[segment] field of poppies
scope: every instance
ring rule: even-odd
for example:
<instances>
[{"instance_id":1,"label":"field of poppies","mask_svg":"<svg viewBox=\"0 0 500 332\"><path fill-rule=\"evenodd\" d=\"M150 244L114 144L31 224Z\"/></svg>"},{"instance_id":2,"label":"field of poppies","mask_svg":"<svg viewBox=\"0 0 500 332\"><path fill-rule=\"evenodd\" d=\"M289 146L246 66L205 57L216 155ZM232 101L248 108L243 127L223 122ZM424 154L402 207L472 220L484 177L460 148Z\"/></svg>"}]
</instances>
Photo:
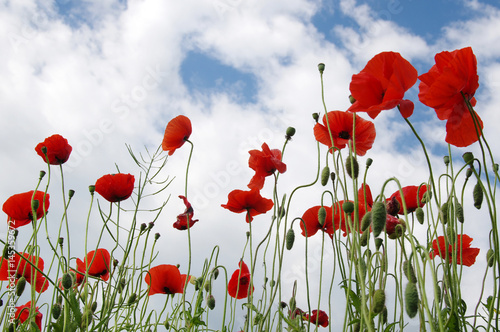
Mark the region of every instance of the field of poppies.
<instances>
[{"instance_id":1,"label":"field of poppies","mask_svg":"<svg viewBox=\"0 0 500 332\"><path fill-rule=\"evenodd\" d=\"M318 151L317 172L313 183L299 184L290 192L279 191L280 175L295 166L286 163L285 149L295 134L295 128L287 128L282 149L276 149L263 142L260 150L249 150L248 166L255 173L246 187L229 191L226 202L216 203L238 222L247 223L246 242L234 250L243 252L240 261L226 267L219 264L220 251L217 245L207 256L203 266L193 266L191 234L199 221L188 195L189 171L194 146L190 139L192 128L189 116L175 116L166 126L163 141L157 150L137 155L129 148L130 155L141 171L137 174L116 173L103 175L89 189L91 200L85 228L85 257L74 257L71 249L68 212L75 191L64 188L64 165L71 157L72 147L63 136L55 134L37 145L35 151L47 166L33 191L12 194L3 204L8 226L0 268L0 322L5 331L305 331L313 330L360 331L500 331L499 297L500 246L496 206L498 167L483 132L483 122L475 109L475 93L479 85L476 58L471 48L436 53L435 64L425 73L419 75L414 67L397 52L385 52L375 55L350 82L351 107L344 111L328 111L326 104L322 115L314 112L311 121ZM370 187L365 178L373 160L367 157L365 164L358 163L358 156L369 156L376 137L375 124L369 120L384 115L382 111L398 112L417 138L428 167L428 180L403 187L397 178L387 178L381 188ZM170 181L162 171L177 149L190 149L184 180L184 193L171 193L183 201L185 209L173 222L174 229L187 234L188 263L158 264L156 244L163 239L154 229L167 203L147 209L149 223L142 222L144 200L168 192ZM435 174L424 140L411 124L414 102L405 98L405 94L418 81L418 101L434 110L439 119L445 121L448 153L443 159L447 173ZM298 244L305 248L303 263L306 273L305 285L296 281L291 289L283 282L284 260ZM322 195L317 204L304 210L302 216L289 213L296 192L312 187ZM50 179L61 174L63 216L50 215ZM464 225L474 218L488 221L487 242L480 244L464 232ZM474 272L481 290L473 300L463 294L463 277ZM482 155L474 156L470 151L457 158L455 149L477 145ZM317 254L319 274L308 273L313 248ZM274 187L272 197L263 197L261 191L267 181ZM260 239L251 227L263 227L265 236ZM297 303L298 292L306 294L307 302ZM318 64L322 88L325 64ZM387 184L396 184L399 190L387 192ZM474 269L478 260L484 261L484 269ZM325 251L332 252L333 260L326 261ZM91 211L98 211L99 219L90 218ZM253 226L253 218L263 218L263 222ZM214 285L223 285L224 292L215 291ZM123 207L123 201L131 202L133 209ZM98 204L97 197L104 199L109 205ZM341 314L342 319L332 319L333 312ZM312 237L321 238L320 242L309 243ZM343 293L341 301L333 295Z\"/></svg>"}]
</instances>

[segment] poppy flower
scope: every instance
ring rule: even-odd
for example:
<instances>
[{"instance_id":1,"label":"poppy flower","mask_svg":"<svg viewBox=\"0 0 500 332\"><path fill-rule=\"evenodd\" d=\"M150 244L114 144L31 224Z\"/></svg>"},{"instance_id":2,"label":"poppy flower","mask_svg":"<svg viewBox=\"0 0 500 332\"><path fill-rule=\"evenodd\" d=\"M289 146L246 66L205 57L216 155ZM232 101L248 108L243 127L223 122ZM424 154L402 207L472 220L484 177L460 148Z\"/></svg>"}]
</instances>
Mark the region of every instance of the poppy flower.
<instances>
[{"instance_id":1,"label":"poppy flower","mask_svg":"<svg viewBox=\"0 0 500 332\"><path fill-rule=\"evenodd\" d=\"M15 318L19 320L21 324L28 320L30 316L31 302L31 300L24 305L17 307L15 307L16 311L15 312ZM34 316L34 321L40 331L42 330L42 321L43 315L39 311L37 306L34 313L35 317Z\"/></svg>"},{"instance_id":2,"label":"poppy flower","mask_svg":"<svg viewBox=\"0 0 500 332\"><path fill-rule=\"evenodd\" d=\"M183 199L184 203L186 207L185 212L177 216L177 219L175 223L174 221L173 227L179 230L187 230L185 229L192 227L198 220L193 220L194 212L194 211L191 205L185 196L180 195L179 198ZM188 218L189 220L189 227L188 226Z\"/></svg>"},{"instance_id":3,"label":"poppy flower","mask_svg":"<svg viewBox=\"0 0 500 332\"><path fill-rule=\"evenodd\" d=\"M42 258L25 253L16 253L9 259L2 258L0 262L0 280L10 280L15 276L15 284L22 277L24 277L26 281L32 285L38 293L42 293L48 289L49 283L43 275L37 270L43 271L44 267L44 262ZM31 262L33 266L29 263L27 261ZM38 270L33 267L36 266Z\"/></svg>"},{"instance_id":4,"label":"poppy flower","mask_svg":"<svg viewBox=\"0 0 500 332\"><path fill-rule=\"evenodd\" d=\"M362 184L362 185L358 191L358 202L361 204L365 205L367 208L367 210L371 209L371 208L373 204L373 199L371 191L370 186L366 184ZM366 197L366 202L365 200Z\"/></svg>"},{"instance_id":5,"label":"poppy flower","mask_svg":"<svg viewBox=\"0 0 500 332\"><path fill-rule=\"evenodd\" d=\"M182 276L177 266L173 265L162 264L151 268L145 278L145 282L150 286L149 289L148 296L156 294L171 294L182 293L186 282L187 277L186 275Z\"/></svg>"},{"instance_id":6,"label":"poppy flower","mask_svg":"<svg viewBox=\"0 0 500 332\"><path fill-rule=\"evenodd\" d=\"M109 278L110 269L111 265L111 260L109 252L105 249L96 249L98 250L88 252L84 261L77 259L77 271L83 275L85 275L88 269L88 275L95 277L99 277L106 282Z\"/></svg>"},{"instance_id":7,"label":"poppy flower","mask_svg":"<svg viewBox=\"0 0 500 332\"><path fill-rule=\"evenodd\" d=\"M270 199L263 198L260 194L259 190L253 189L249 191L238 190L234 190L228 194L228 203L220 205L224 208L236 213L240 213L247 212L246 221L248 223L252 221L254 216L265 213L271 209L275 203Z\"/></svg>"},{"instance_id":8,"label":"poppy flower","mask_svg":"<svg viewBox=\"0 0 500 332\"><path fill-rule=\"evenodd\" d=\"M162 143L162 148L164 151L168 151L168 155L172 155L176 149L180 148L189 138L192 132L191 122L190 119L183 115L179 115L171 120L167 125L165 130L164 137Z\"/></svg>"},{"instance_id":9,"label":"poppy flower","mask_svg":"<svg viewBox=\"0 0 500 332\"><path fill-rule=\"evenodd\" d=\"M411 115L413 108L413 103L408 100L403 100L405 92L411 88L416 82L418 74L416 69L398 53L394 52L383 52L374 56L360 73L353 75L350 85L350 92L355 101L348 110L350 112L367 112L369 116L373 119L383 110L387 110L392 109L401 104L404 110L403 116L407 116Z\"/></svg>"},{"instance_id":10,"label":"poppy flower","mask_svg":"<svg viewBox=\"0 0 500 332\"><path fill-rule=\"evenodd\" d=\"M353 120L355 116L355 151L358 156L364 156L369 149L371 148L376 136L375 126L372 122L364 119L350 112L335 111L331 111L323 116L323 124L317 123L314 127L314 134L317 141L331 148L333 139L333 146L338 149L344 149L350 140L352 145L353 136ZM331 134L331 139L328 129L329 127ZM329 150L332 154L333 150Z\"/></svg>"},{"instance_id":11,"label":"poppy flower","mask_svg":"<svg viewBox=\"0 0 500 332\"><path fill-rule=\"evenodd\" d=\"M461 264L469 267L473 265L480 250L479 248L470 248L471 243L473 239L464 234L460 235L456 238L456 260L457 264ZM432 247L430 254L431 259L435 258L436 256L440 256L441 258L446 259L446 255L448 255L449 262L452 263L453 257L453 251L454 245L448 243L448 248L446 249L447 242L444 236L439 236L437 239L433 240Z\"/></svg>"},{"instance_id":12,"label":"poppy flower","mask_svg":"<svg viewBox=\"0 0 500 332\"><path fill-rule=\"evenodd\" d=\"M434 109L437 115L440 120L447 120L446 129L446 142L458 147L465 147L479 140L475 127L473 118L470 113L467 105L465 99L474 107L476 103L474 96L475 92L479 86L477 71L477 62L472 50L470 47L461 49L450 52L446 51L436 54L435 59L436 64L426 73L419 76L420 81L418 98L422 103ZM483 124L478 115L474 112L475 116L478 121L478 125L483 129Z\"/></svg>"},{"instance_id":13,"label":"poppy flower","mask_svg":"<svg viewBox=\"0 0 500 332\"><path fill-rule=\"evenodd\" d=\"M95 184L95 191L97 192L104 198L110 202L118 202L126 199L130 197L133 191L135 179L133 175L130 174L119 173L115 174L111 174L105 175L98 179Z\"/></svg>"},{"instance_id":14,"label":"poppy flower","mask_svg":"<svg viewBox=\"0 0 500 332\"><path fill-rule=\"evenodd\" d=\"M36 210L36 216L37 220L43 217L45 212L47 212L50 204L49 199L50 195L41 191L34 192L33 190L25 193L16 194L8 198L3 205L2 209L8 216L9 227L16 228L30 223L33 219L32 200L38 201L38 206ZM45 204L41 204L42 201Z\"/></svg>"},{"instance_id":15,"label":"poppy flower","mask_svg":"<svg viewBox=\"0 0 500 332\"><path fill-rule=\"evenodd\" d=\"M329 319L327 313L322 310L312 310L310 318L308 314L304 314L303 319L303 320L308 321L318 326L327 327L329 323Z\"/></svg>"},{"instance_id":16,"label":"poppy flower","mask_svg":"<svg viewBox=\"0 0 500 332\"><path fill-rule=\"evenodd\" d=\"M310 237L314 235L320 230L325 232L332 237L334 232L337 228L334 228L333 215L332 207L325 206L326 213L326 217L323 225L320 224L319 221L318 213L321 207L322 206L314 206L305 211L302 217L302 221L300 223L300 227L302 230L302 235L306 237L306 230L307 232L307 237Z\"/></svg>"},{"instance_id":17,"label":"poppy flower","mask_svg":"<svg viewBox=\"0 0 500 332\"><path fill-rule=\"evenodd\" d=\"M41 156L44 161L47 162L47 159L42 151L42 147L46 147L46 152L49 164L54 165L61 165L67 161L72 151L72 147L68 143L67 139L57 134L49 137L35 147L35 150L39 156Z\"/></svg>"},{"instance_id":18,"label":"poppy flower","mask_svg":"<svg viewBox=\"0 0 500 332\"><path fill-rule=\"evenodd\" d=\"M235 271L232 275L227 287L229 295L234 298L239 299L245 298L252 294L254 287L250 284L251 276L248 267L243 261L239 261L239 266L240 268Z\"/></svg>"},{"instance_id":19,"label":"poppy flower","mask_svg":"<svg viewBox=\"0 0 500 332\"><path fill-rule=\"evenodd\" d=\"M407 186L402 188L403 197L406 207L408 213L415 211L419 207L423 207L425 203L422 203L423 196L427 191L427 187L425 184L421 186ZM395 206L395 211L397 211L397 214L404 214L403 204L403 200L401 198L401 194L399 190L395 191L387 201L389 202L395 200L399 203L399 207ZM392 210L389 207L388 210ZM392 204L387 204L389 206Z\"/></svg>"},{"instance_id":20,"label":"poppy flower","mask_svg":"<svg viewBox=\"0 0 500 332\"><path fill-rule=\"evenodd\" d=\"M255 171L255 174L248 185L248 188L258 190L262 189L264 185L265 177L272 175L276 170L280 173L284 173L286 170L286 165L281 161L282 157L281 151L277 149L273 149L271 150L267 144L263 143L262 147L262 151L256 150L250 150L249 167Z\"/></svg>"}]
</instances>

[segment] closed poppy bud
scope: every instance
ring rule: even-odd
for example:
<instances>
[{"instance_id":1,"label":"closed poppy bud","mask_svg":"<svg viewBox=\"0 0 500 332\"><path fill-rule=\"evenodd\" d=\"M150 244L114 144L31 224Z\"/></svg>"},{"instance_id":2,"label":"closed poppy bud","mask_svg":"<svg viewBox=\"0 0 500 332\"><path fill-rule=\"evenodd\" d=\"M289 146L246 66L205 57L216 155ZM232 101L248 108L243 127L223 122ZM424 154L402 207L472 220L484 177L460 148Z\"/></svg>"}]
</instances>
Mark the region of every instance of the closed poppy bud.
<instances>
[{"instance_id":1,"label":"closed poppy bud","mask_svg":"<svg viewBox=\"0 0 500 332\"><path fill-rule=\"evenodd\" d=\"M326 217L326 210L322 205L318 211L318 221L321 226L324 225Z\"/></svg>"},{"instance_id":2,"label":"closed poppy bud","mask_svg":"<svg viewBox=\"0 0 500 332\"><path fill-rule=\"evenodd\" d=\"M388 307L384 306L381 316L382 316L382 324L387 324L388 312L387 308Z\"/></svg>"},{"instance_id":3,"label":"closed poppy bud","mask_svg":"<svg viewBox=\"0 0 500 332\"><path fill-rule=\"evenodd\" d=\"M61 309L62 309L60 304L57 303L52 306L52 308L51 313L53 318L56 320L58 319L61 313Z\"/></svg>"},{"instance_id":4,"label":"closed poppy bud","mask_svg":"<svg viewBox=\"0 0 500 332\"><path fill-rule=\"evenodd\" d=\"M350 214L354 211L354 203L350 201L346 201L342 204L342 208L345 213Z\"/></svg>"},{"instance_id":5,"label":"closed poppy bud","mask_svg":"<svg viewBox=\"0 0 500 332\"><path fill-rule=\"evenodd\" d=\"M317 121L318 123L319 118L319 114L317 113L313 113L312 116L316 123Z\"/></svg>"},{"instance_id":6,"label":"closed poppy bud","mask_svg":"<svg viewBox=\"0 0 500 332\"><path fill-rule=\"evenodd\" d=\"M493 267L495 260L495 253L493 249L489 249L487 252L487 263L489 267Z\"/></svg>"},{"instance_id":7,"label":"closed poppy bud","mask_svg":"<svg viewBox=\"0 0 500 332\"><path fill-rule=\"evenodd\" d=\"M359 166L357 161L355 157L354 159L354 156L350 156L348 157L347 157L345 165L347 174L353 179L355 179L358 177L359 173Z\"/></svg>"},{"instance_id":8,"label":"closed poppy bud","mask_svg":"<svg viewBox=\"0 0 500 332\"><path fill-rule=\"evenodd\" d=\"M441 207L440 212L441 210L442 220L443 224L446 224L448 220L448 204L446 201Z\"/></svg>"},{"instance_id":9,"label":"closed poppy bud","mask_svg":"<svg viewBox=\"0 0 500 332\"><path fill-rule=\"evenodd\" d=\"M219 274L219 270L217 269L216 268L213 272L213 275L215 281L217 279Z\"/></svg>"},{"instance_id":10,"label":"closed poppy bud","mask_svg":"<svg viewBox=\"0 0 500 332\"><path fill-rule=\"evenodd\" d=\"M290 140L292 136L293 137L296 132L295 128L293 127L288 127L286 131L286 136L285 136L287 140Z\"/></svg>"},{"instance_id":11,"label":"closed poppy bud","mask_svg":"<svg viewBox=\"0 0 500 332\"><path fill-rule=\"evenodd\" d=\"M465 152L462 156L465 163L468 164L472 164L472 163L474 159L474 157L472 153L470 152Z\"/></svg>"},{"instance_id":12,"label":"closed poppy bud","mask_svg":"<svg viewBox=\"0 0 500 332\"><path fill-rule=\"evenodd\" d=\"M119 282L117 288L118 293L121 293L123 290L126 284L126 280L125 278L121 278Z\"/></svg>"},{"instance_id":13,"label":"closed poppy bud","mask_svg":"<svg viewBox=\"0 0 500 332\"><path fill-rule=\"evenodd\" d=\"M467 179L471 176L473 172L471 168L468 168L466 171L466 177Z\"/></svg>"},{"instance_id":14,"label":"closed poppy bud","mask_svg":"<svg viewBox=\"0 0 500 332\"><path fill-rule=\"evenodd\" d=\"M379 250L383 243L383 239L379 238L376 238L375 241L376 250Z\"/></svg>"},{"instance_id":15,"label":"closed poppy bud","mask_svg":"<svg viewBox=\"0 0 500 332\"><path fill-rule=\"evenodd\" d=\"M478 181L475 186L473 192L474 206L478 209L480 209L482 204L483 198L483 191L480 182Z\"/></svg>"},{"instance_id":16,"label":"closed poppy bud","mask_svg":"<svg viewBox=\"0 0 500 332\"><path fill-rule=\"evenodd\" d=\"M215 296L211 295L207 298L207 305L209 309L213 310L215 307L216 302L214 297Z\"/></svg>"},{"instance_id":17,"label":"closed poppy bud","mask_svg":"<svg viewBox=\"0 0 500 332\"><path fill-rule=\"evenodd\" d=\"M286 246L287 250L291 250L293 246L295 238L295 236L293 228L290 228L287 233L286 236Z\"/></svg>"},{"instance_id":18,"label":"closed poppy bud","mask_svg":"<svg viewBox=\"0 0 500 332\"><path fill-rule=\"evenodd\" d=\"M322 186L325 186L328 182L328 180L330 176L330 168L327 166L325 166L322 171L321 178L321 182Z\"/></svg>"},{"instance_id":19,"label":"closed poppy bud","mask_svg":"<svg viewBox=\"0 0 500 332\"><path fill-rule=\"evenodd\" d=\"M96 311L98 303L97 305L97 302L93 302L91 306L91 311L94 312Z\"/></svg>"},{"instance_id":20,"label":"closed poppy bud","mask_svg":"<svg viewBox=\"0 0 500 332\"><path fill-rule=\"evenodd\" d=\"M330 175L330 177L333 183L335 180L335 176L336 176L334 172L333 171Z\"/></svg>"},{"instance_id":21,"label":"closed poppy bud","mask_svg":"<svg viewBox=\"0 0 500 332\"><path fill-rule=\"evenodd\" d=\"M127 305L131 305L136 301L137 297L138 296L134 293L132 293L127 302Z\"/></svg>"},{"instance_id":22,"label":"closed poppy bud","mask_svg":"<svg viewBox=\"0 0 500 332\"><path fill-rule=\"evenodd\" d=\"M363 232L368 229L372 221L371 215L371 211L367 211L369 212L366 212L361 221L361 229Z\"/></svg>"},{"instance_id":23,"label":"closed poppy bud","mask_svg":"<svg viewBox=\"0 0 500 332\"><path fill-rule=\"evenodd\" d=\"M62 277L61 283L64 289L70 289L73 285L73 280L72 276L68 273L64 273Z\"/></svg>"},{"instance_id":24,"label":"closed poppy bud","mask_svg":"<svg viewBox=\"0 0 500 332\"><path fill-rule=\"evenodd\" d=\"M384 290L380 289L379 289L377 290L376 290L373 296L373 311L376 315L377 314L383 311L385 304L385 294Z\"/></svg>"},{"instance_id":25,"label":"closed poppy bud","mask_svg":"<svg viewBox=\"0 0 500 332\"><path fill-rule=\"evenodd\" d=\"M420 207L418 207L415 211L416 216L417 220L420 224L423 224L424 222L424 218L425 218L423 209Z\"/></svg>"},{"instance_id":26,"label":"closed poppy bud","mask_svg":"<svg viewBox=\"0 0 500 332\"><path fill-rule=\"evenodd\" d=\"M415 317L418 312L418 305L419 301L418 290L415 283L410 282L406 285L405 292L405 305L406 311L409 317L411 318Z\"/></svg>"},{"instance_id":27,"label":"closed poppy bud","mask_svg":"<svg viewBox=\"0 0 500 332\"><path fill-rule=\"evenodd\" d=\"M382 230L383 230L386 223L386 210L385 205L381 201L377 201L373 206L371 211L372 213L372 224L373 234L376 238L380 234Z\"/></svg>"},{"instance_id":28,"label":"closed poppy bud","mask_svg":"<svg viewBox=\"0 0 500 332\"><path fill-rule=\"evenodd\" d=\"M364 231L361 236L360 239L360 245L363 247L367 245L368 243L369 238L369 234L370 232L368 231Z\"/></svg>"},{"instance_id":29,"label":"closed poppy bud","mask_svg":"<svg viewBox=\"0 0 500 332\"><path fill-rule=\"evenodd\" d=\"M409 281L416 284L417 280L413 267L410 262L405 260L403 263L403 270L404 274L408 280Z\"/></svg>"},{"instance_id":30,"label":"closed poppy bud","mask_svg":"<svg viewBox=\"0 0 500 332\"><path fill-rule=\"evenodd\" d=\"M450 162L449 156L444 156L443 159L445 165L448 166Z\"/></svg>"},{"instance_id":31,"label":"closed poppy bud","mask_svg":"<svg viewBox=\"0 0 500 332\"><path fill-rule=\"evenodd\" d=\"M23 275L20 279L19 277L16 287L16 294L18 297L21 296L24 291L26 283L26 280L24 276Z\"/></svg>"},{"instance_id":32,"label":"closed poppy bud","mask_svg":"<svg viewBox=\"0 0 500 332\"><path fill-rule=\"evenodd\" d=\"M324 72L325 68L325 64L323 63L319 63L318 65L318 69L321 74Z\"/></svg>"},{"instance_id":33,"label":"closed poppy bud","mask_svg":"<svg viewBox=\"0 0 500 332\"><path fill-rule=\"evenodd\" d=\"M155 241L157 241L160 237L161 236L160 233L155 233Z\"/></svg>"},{"instance_id":34,"label":"closed poppy bud","mask_svg":"<svg viewBox=\"0 0 500 332\"><path fill-rule=\"evenodd\" d=\"M455 215L458 221L462 223L464 223L464 213L462 205L456 200L455 203Z\"/></svg>"},{"instance_id":35,"label":"closed poppy bud","mask_svg":"<svg viewBox=\"0 0 500 332\"><path fill-rule=\"evenodd\" d=\"M456 241L457 237L455 230L451 227L447 227L446 230L447 235L448 243L453 245Z\"/></svg>"},{"instance_id":36,"label":"closed poppy bud","mask_svg":"<svg viewBox=\"0 0 500 332\"><path fill-rule=\"evenodd\" d=\"M147 227L148 226L144 223L143 222L140 226L140 231L143 232Z\"/></svg>"}]
</instances>

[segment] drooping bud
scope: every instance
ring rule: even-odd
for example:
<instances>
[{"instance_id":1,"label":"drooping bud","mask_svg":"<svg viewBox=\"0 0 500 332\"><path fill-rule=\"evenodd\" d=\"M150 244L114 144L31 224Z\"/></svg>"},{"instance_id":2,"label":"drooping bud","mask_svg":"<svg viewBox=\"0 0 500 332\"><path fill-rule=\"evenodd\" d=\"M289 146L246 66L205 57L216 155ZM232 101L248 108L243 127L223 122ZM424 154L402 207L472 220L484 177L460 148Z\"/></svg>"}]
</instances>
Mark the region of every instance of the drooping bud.
<instances>
[{"instance_id":1,"label":"drooping bud","mask_svg":"<svg viewBox=\"0 0 500 332\"><path fill-rule=\"evenodd\" d=\"M369 236L370 232L368 231L364 231L361 236L360 239L360 245L363 247L367 245L368 244Z\"/></svg>"},{"instance_id":2,"label":"drooping bud","mask_svg":"<svg viewBox=\"0 0 500 332\"><path fill-rule=\"evenodd\" d=\"M372 214L371 211L367 211L369 212L366 212L361 221L361 231L363 231L363 232L368 229L371 224L372 220L371 215Z\"/></svg>"},{"instance_id":3,"label":"drooping bud","mask_svg":"<svg viewBox=\"0 0 500 332\"><path fill-rule=\"evenodd\" d=\"M216 280L219 274L219 270L217 268L213 271L213 275L215 281Z\"/></svg>"},{"instance_id":4,"label":"drooping bud","mask_svg":"<svg viewBox=\"0 0 500 332\"><path fill-rule=\"evenodd\" d=\"M67 290L72 288L73 284L73 279L70 273L64 273L61 280L61 285L62 283L63 288Z\"/></svg>"},{"instance_id":5,"label":"drooping bud","mask_svg":"<svg viewBox=\"0 0 500 332\"><path fill-rule=\"evenodd\" d=\"M458 221L462 223L464 223L464 213L462 205L457 201L459 200L455 200L455 215Z\"/></svg>"},{"instance_id":6,"label":"drooping bud","mask_svg":"<svg viewBox=\"0 0 500 332\"><path fill-rule=\"evenodd\" d=\"M405 305L406 311L409 317L411 318L415 317L418 312L418 307L419 301L418 290L415 283L410 282L406 285L405 292Z\"/></svg>"},{"instance_id":7,"label":"drooping bud","mask_svg":"<svg viewBox=\"0 0 500 332\"><path fill-rule=\"evenodd\" d=\"M354 212L354 203L350 201L347 201L343 202L342 208L345 213L350 214Z\"/></svg>"},{"instance_id":8,"label":"drooping bud","mask_svg":"<svg viewBox=\"0 0 500 332\"><path fill-rule=\"evenodd\" d=\"M289 127L286 129L286 133L285 137L288 141L289 140L295 135L296 131L294 127Z\"/></svg>"},{"instance_id":9,"label":"drooping bud","mask_svg":"<svg viewBox=\"0 0 500 332\"><path fill-rule=\"evenodd\" d=\"M325 222L326 216L326 210L322 205L318 211L318 221L321 226L323 226Z\"/></svg>"},{"instance_id":10,"label":"drooping bud","mask_svg":"<svg viewBox=\"0 0 500 332\"><path fill-rule=\"evenodd\" d=\"M359 173L359 165L355 157L351 155L347 157L345 165L347 174L353 179L355 179L358 177Z\"/></svg>"},{"instance_id":11,"label":"drooping bud","mask_svg":"<svg viewBox=\"0 0 500 332\"><path fill-rule=\"evenodd\" d=\"M330 176L330 168L327 166L325 166L322 171L321 176L321 182L322 186L325 186L328 182L328 180Z\"/></svg>"},{"instance_id":12,"label":"drooping bud","mask_svg":"<svg viewBox=\"0 0 500 332\"><path fill-rule=\"evenodd\" d=\"M293 246L295 238L295 234L293 228L290 228L287 233L286 236L286 246L287 250L291 250Z\"/></svg>"},{"instance_id":13,"label":"drooping bud","mask_svg":"<svg viewBox=\"0 0 500 332\"><path fill-rule=\"evenodd\" d=\"M16 287L16 294L19 298L23 293L26 285L26 280L24 276L23 275L20 279L19 277Z\"/></svg>"},{"instance_id":14,"label":"drooping bud","mask_svg":"<svg viewBox=\"0 0 500 332\"><path fill-rule=\"evenodd\" d=\"M392 216L397 216L401 207L399 202L396 198L395 196L390 199L392 200L387 201L387 205L386 208L387 214L391 215Z\"/></svg>"},{"instance_id":15,"label":"drooping bud","mask_svg":"<svg viewBox=\"0 0 500 332\"><path fill-rule=\"evenodd\" d=\"M207 307L211 310L213 310L215 307L216 302L214 297L213 295L209 295L209 297L207 299Z\"/></svg>"},{"instance_id":16,"label":"drooping bud","mask_svg":"<svg viewBox=\"0 0 500 332\"><path fill-rule=\"evenodd\" d=\"M480 209L482 204L483 198L483 192L482 187L479 181L478 181L475 186L473 192L474 206L478 209Z\"/></svg>"},{"instance_id":17,"label":"drooping bud","mask_svg":"<svg viewBox=\"0 0 500 332\"><path fill-rule=\"evenodd\" d=\"M472 174L473 173L472 168L468 168L466 171L466 178L468 179Z\"/></svg>"},{"instance_id":18,"label":"drooping bud","mask_svg":"<svg viewBox=\"0 0 500 332\"><path fill-rule=\"evenodd\" d=\"M137 297L136 293L132 293L129 298L127 302L127 305L131 305L136 301Z\"/></svg>"},{"instance_id":19,"label":"drooping bud","mask_svg":"<svg viewBox=\"0 0 500 332\"><path fill-rule=\"evenodd\" d=\"M378 201L373 204L371 212L372 212L372 225L373 235L376 237L380 236L379 235L382 231L383 230L386 223L387 214L386 213L386 209L384 203L380 201Z\"/></svg>"},{"instance_id":20,"label":"drooping bud","mask_svg":"<svg viewBox=\"0 0 500 332\"><path fill-rule=\"evenodd\" d=\"M413 267L409 261L405 260L403 263L403 272L406 277L408 281L416 284L417 280Z\"/></svg>"},{"instance_id":21,"label":"drooping bud","mask_svg":"<svg viewBox=\"0 0 500 332\"><path fill-rule=\"evenodd\" d=\"M466 164L472 164L472 163L474 159L474 157L472 153L470 152L465 152L462 156L463 159Z\"/></svg>"},{"instance_id":22,"label":"drooping bud","mask_svg":"<svg viewBox=\"0 0 500 332\"><path fill-rule=\"evenodd\" d=\"M60 304L56 303L52 306L51 313L52 317L56 320L58 319L61 313L62 308Z\"/></svg>"},{"instance_id":23,"label":"drooping bud","mask_svg":"<svg viewBox=\"0 0 500 332\"><path fill-rule=\"evenodd\" d=\"M423 224L425 218L423 209L420 207L418 207L415 211L416 216L417 220L420 224Z\"/></svg>"},{"instance_id":24,"label":"drooping bud","mask_svg":"<svg viewBox=\"0 0 500 332\"><path fill-rule=\"evenodd\" d=\"M489 267L493 267L495 260L495 252L494 250L490 248L487 252L487 256L486 254L487 259L487 263Z\"/></svg>"},{"instance_id":25,"label":"drooping bud","mask_svg":"<svg viewBox=\"0 0 500 332\"><path fill-rule=\"evenodd\" d=\"M375 241L376 250L379 250L382 245L384 240L381 238L376 238Z\"/></svg>"},{"instance_id":26,"label":"drooping bud","mask_svg":"<svg viewBox=\"0 0 500 332\"><path fill-rule=\"evenodd\" d=\"M385 299L386 299L384 290L383 289L380 289L376 290L373 296L373 312L376 314L380 313L383 311L385 304Z\"/></svg>"},{"instance_id":27,"label":"drooping bud","mask_svg":"<svg viewBox=\"0 0 500 332\"><path fill-rule=\"evenodd\" d=\"M318 69L321 75L324 71L325 69L325 64L323 63L319 63L318 65Z\"/></svg>"}]
</instances>

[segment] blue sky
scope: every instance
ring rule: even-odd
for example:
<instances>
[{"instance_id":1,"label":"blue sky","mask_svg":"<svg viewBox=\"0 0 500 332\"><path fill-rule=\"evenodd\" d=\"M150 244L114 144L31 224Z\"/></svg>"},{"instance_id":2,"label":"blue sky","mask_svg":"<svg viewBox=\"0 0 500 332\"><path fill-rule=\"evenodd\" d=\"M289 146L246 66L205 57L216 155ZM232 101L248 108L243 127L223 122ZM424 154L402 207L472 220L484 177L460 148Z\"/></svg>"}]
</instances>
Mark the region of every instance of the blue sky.
<instances>
[{"instance_id":1,"label":"blue sky","mask_svg":"<svg viewBox=\"0 0 500 332\"><path fill-rule=\"evenodd\" d=\"M32 149L48 136L57 133L67 138L73 147L73 153L65 168L66 188L76 189L73 217L78 231L79 215L86 215L87 187L102 175L116 171L116 163L123 172L138 172L127 152L126 143L139 153L160 145L167 121L182 113L192 119L195 150L190 176L190 198L199 220L192 235L202 253L221 243L224 265L236 267L247 225L238 217L221 208L231 190L245 188L252 174L248 166L248 150L259 148L264 141L272 148L281 148L286 127L293 126L298 130L286 153L287 172L280 177L282 193L290 192L296 185L308 182L316 173L316 148L312 130L314 123L310 114L323 111L317 63L325 63L325 99L329 110L348 108L349 80L376 54L383 51L398 51L422 73L429 69L437 52L471 46L478 60L480 88L477 92L477 111L485 121L485 132L490 142L500 142L500 134L492 124L499 123L500 51L500 3L496 1L462 0L357 1L353 0L213 0L167 1L163 0L5 1L0 2L0 107L3 120L0 126L2 164L0 202L16 193L31 190L43 165ZM396 111L384 111L374 120L377 136L374 146L362 161L369 157L375 160L367 179L377 194L384 180L396 175L404 186L427 181L428 173L420 148ZM176 177L170 188L171 199L158 228L165 240L157 249L166 253L159 263L177 263L185 260L185 252L177 251L186 241L170 226L184 207L177 196L183 192L184 169L189 151L183 147L169 159L165 172ZM418 103L416 84L406 95L417 104L411 119L425 140L438 172L442 167L442 156L446 151L444 122L438 120L433 111ZM299 193L291 214L297 216L318 200L321 190ZM480 228L466 223L465 230L479 242L487 238ZM453 149L458 157L466 150L478 151L476 145L466 149ZM263 189L263 195L271 196L270 184ZM75 243L75 256L82 256L81 249ZM256 226L269 220L263 217L255 220ZM58 216L57 206L54 202L52 215ZM495 158L500 158L500 150L494 149ZM54 178L54 191L61 184ZM297 266L291 261L289 265L294 272Z\"/></svg>"}]
</instances>

